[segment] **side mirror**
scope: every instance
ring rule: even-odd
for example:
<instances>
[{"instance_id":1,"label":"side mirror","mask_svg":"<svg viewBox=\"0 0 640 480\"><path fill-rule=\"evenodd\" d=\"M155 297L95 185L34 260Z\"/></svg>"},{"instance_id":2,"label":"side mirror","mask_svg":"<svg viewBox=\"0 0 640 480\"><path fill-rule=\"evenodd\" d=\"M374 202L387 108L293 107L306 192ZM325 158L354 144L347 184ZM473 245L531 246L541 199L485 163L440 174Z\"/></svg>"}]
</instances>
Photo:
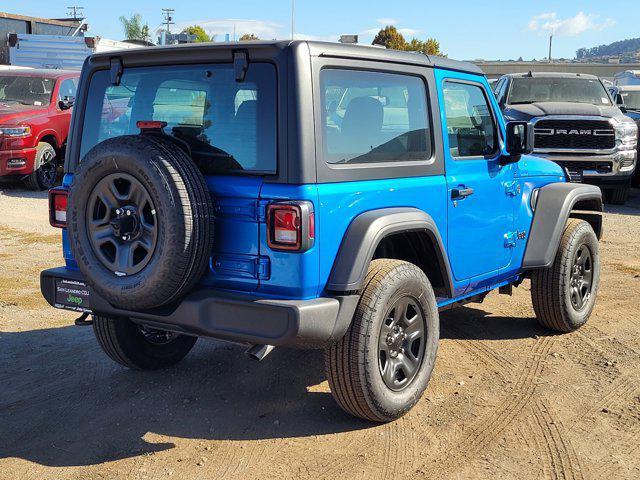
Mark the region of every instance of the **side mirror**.
<instances>
[{"instance_id":1,"label":"side mirror","mask_svg":"<svg viewBox=\"0 0 640 480\"><path fill-rule=\"evenodd\" d=\"M615 102L622 112L622 113L626 113L627 111L626 107L624 105L624 101L622 96L620 93L616 93L615 96Z\"/></svg>"},{"instance_id":2,"label":"side mirror","mask_svg":"<svg viewBox=\"0 0 640 480\"><path fill-rule=\"evenodd\" d=\"M528 130L529 126L526 122L513 121L506 124L506 149L508 155L504 157L501 163L506 164L518 162L522 154L528 154L532 152L532 147L529 142Z\"/></svg>"},{"instance_id":3,"label":"side mirror","mask_svg":"<svg viewBox=\"0 0 640 480\"><path fill-rule=\"evenodd\" d=\"M71 96L64 96L63 99L59 101L59 108L62 110L67 110L72 108L75 102L75 97Z\"/></svg>"}]
</instances>

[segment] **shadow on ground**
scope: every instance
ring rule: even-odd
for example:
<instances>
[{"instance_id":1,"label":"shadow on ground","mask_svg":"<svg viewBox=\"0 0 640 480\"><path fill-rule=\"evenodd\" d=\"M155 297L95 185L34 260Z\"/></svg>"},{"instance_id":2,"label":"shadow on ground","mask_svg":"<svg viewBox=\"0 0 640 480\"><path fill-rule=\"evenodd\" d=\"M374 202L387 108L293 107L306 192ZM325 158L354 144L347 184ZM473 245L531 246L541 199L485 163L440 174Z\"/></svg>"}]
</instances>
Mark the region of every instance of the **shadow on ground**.
<instances>
[{"instance_id":1,"label":"shadow on ground","mask_svg":"<svg viewBox=\"0 0 640 480\"><path fill-rule=\"evenodd\" d=\"M173 448L173 443L154 443L143 439L147 433L190 439L250 440L310 436L369 428L374 425L348 417L335 404L329 393L310 388L324 381L323 352L277 349L263 362L257 363L243 356L243 347L200 339L193 352L180 364L168 370L153 372L134 372L119 367L106 358L97 345L90 327L69 327L0 334L0 457L18 457L49 466L71 466L95 464ZM532 318L491 317L478 308L464 308L442 314L442 338L491 339L517 338L546 334Z\"/></svg>"},{"instance_id":2,"label":"shadow on ground","mask_svg":"<svg viewBox=\"0 0 640 480\"><path fill-rule=\"evenodd\" d=\"M173 448L173 443L151 443L142 438L147 432L181 438L227 440L249 440L309 436L368 428L374 425L350 417L343 413L326 392L311 392L306 388L324 381L322 351L276 350L260 364L245 357L243 347L202 340L182 363L168 370L153 372L133 372L114 365L100 350L89 327L64 327L49 329L0 334L0 457L18 457L49 466L67 466L95 464Z\"/></svg>"}]
</instances>

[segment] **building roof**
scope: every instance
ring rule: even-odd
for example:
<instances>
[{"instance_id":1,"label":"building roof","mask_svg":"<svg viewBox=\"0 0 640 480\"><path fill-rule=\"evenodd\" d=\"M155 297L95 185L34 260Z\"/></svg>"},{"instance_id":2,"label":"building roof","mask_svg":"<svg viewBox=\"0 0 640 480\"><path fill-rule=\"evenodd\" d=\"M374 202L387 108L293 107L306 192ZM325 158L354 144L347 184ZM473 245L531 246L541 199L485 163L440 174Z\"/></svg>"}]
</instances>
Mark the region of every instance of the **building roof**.
<instances>
[{"instance_id":1,"label":"building roof","mask_svg":"<svg viewBox=\"0 0 640 480\"><path fill-rule=\"evenodd\" d=\"M65 76L80 76L80 71L56 69L45 69L25 68L27 69L11 70L0 70L0 75L7 76L23 76L36 77L57 78Z\"/></svg>"},{"instance_id":2,"label":"building roof","mask_svg":"<svg viewBox=\"0 0 640 480\"><path fill-rule=\"evenodd\" d=\"M0 12L0 18L5 18L14 20L18 20L30 22L44 23L45 24L62 26L71 27L76 27L80 26L80 21L72 18L66 19L52 19L13 14L5 12Z\"/></svg>"}]
</instances>

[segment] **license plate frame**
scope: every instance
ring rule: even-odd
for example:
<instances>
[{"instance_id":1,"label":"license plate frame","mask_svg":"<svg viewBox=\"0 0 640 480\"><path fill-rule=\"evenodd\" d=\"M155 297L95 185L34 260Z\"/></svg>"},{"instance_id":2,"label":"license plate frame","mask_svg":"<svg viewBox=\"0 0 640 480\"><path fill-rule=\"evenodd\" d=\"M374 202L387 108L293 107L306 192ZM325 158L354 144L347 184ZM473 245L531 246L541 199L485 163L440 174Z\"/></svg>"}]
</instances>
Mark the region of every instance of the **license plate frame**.
<instances>
[{"instance_id":1,"label":"license plate frame","mask_svg":"<svg viewBox=\"0 0 640 480\"><path fill-rule=\"evenodd\" d=\"M55 307L62 309L85 313L92 313L91 304L91 299L92 293L90 288L85 282L59 278L55 278Z\"/></svg>"}]
</instances>

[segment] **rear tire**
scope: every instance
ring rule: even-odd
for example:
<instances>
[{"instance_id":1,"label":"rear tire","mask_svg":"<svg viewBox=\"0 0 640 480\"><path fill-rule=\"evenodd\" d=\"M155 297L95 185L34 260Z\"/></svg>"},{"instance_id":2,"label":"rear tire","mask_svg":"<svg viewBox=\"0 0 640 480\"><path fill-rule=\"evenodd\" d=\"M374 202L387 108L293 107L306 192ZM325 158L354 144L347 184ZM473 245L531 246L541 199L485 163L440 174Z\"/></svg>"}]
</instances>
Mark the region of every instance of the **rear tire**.
<instances>
[{"instance_id":1,"label":"rear tire","mask_svg":"<svg viewBox=\"0 0 640 480\"><path fill-rule=\"evenodd\" d=\"M609 190L607 195L604 196L608 201L609 204L616 205L622 205L626 204L628 197L630 188L628 186L616 188Z\"/></svg>"},{"instance_id":2,"label":"rear tire","mask_svg":"<svg viewBox=\"0 0 640 480\"><path fill-rule=\"evenodd\" d=\"M38 191L47 190L55 186L57 177L56 151L51 144L44 142L40 142L36 148L36 155L34 167L34 171L25 179L25 185L29 190Z\"/></svg>"},{"instance_id":3,"label":"rear tire","mask_svg":"<svg viewBox=\"0 0 640 480\"><path fill-rule=\"evenodd\" d=\"M379 259L371 262L360 301L351 325L344 337L325 351L325 370L333 396L341 408L351 415L375 422L389 422L401 417L417 403L427 386L434 366L439 339L439 321L437 305L433 290L425 274L417 266L403 261L387 259Z\"/></svg>"},{"instance_id":4,"label":"rear tire","mask_svg":"<svg viewBox=\"0 0 640 480\"><path fill-rule=\"evenodd\" d=\"M533 306L537 319L542 326L559 332L571 332L576 330L587 322L595 305L600 276L600 264L598 240L590 224L583 220L570 218L567 223L553 264L547 268L534 271L531 278L531 293Z\"/></svg>"},{"instance_id":5,"label":"rear tire","mask_svg":"<svg viewBox=\"0 0 640 480\"><path fill-rule=\"evenodd\" d=\"M99 344L105 353L114 361L128 368L136 370L154 370L169 367L176 364L184 358L194 346L197 338L180 334L142 327L127 318L113 318L96 315L93 319L93 329Z\"/></svg>"}]
</instances>

